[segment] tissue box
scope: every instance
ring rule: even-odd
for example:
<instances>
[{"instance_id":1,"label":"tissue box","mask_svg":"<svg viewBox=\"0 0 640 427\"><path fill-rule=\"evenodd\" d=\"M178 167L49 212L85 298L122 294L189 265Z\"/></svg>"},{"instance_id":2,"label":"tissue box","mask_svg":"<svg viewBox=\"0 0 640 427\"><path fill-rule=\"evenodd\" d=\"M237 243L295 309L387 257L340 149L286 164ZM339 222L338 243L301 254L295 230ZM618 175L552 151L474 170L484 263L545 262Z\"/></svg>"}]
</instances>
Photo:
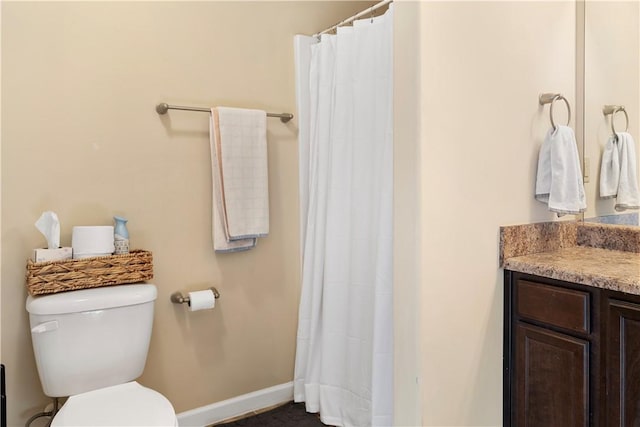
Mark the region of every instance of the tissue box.
<instances>
[{"instance_id":1,"label":"tissue box","mask_svg":"<svg viewBox=\"0 0 640 427\"><path fill-rule=\"evenodd\" d=\"M33 254L33 261L38 262L71 259L72 257L72 247L62 247L57 249L46 249L42 248L34 249Z\"/></svg>"}]
</instances>

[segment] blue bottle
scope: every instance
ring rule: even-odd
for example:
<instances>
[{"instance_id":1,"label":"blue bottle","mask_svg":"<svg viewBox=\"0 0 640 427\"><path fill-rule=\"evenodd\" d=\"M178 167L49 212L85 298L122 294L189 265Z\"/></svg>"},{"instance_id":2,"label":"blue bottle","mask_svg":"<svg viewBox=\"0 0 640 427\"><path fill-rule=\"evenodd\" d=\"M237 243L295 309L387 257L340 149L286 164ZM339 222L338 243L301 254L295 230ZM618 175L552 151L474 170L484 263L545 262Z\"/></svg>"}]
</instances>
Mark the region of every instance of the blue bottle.
<instances>
[{"instance_id":1,"label":"blue bottle","mask_svg":"<svg viewBox=\"0 0 640 427\"><path fill-rule=\"evenodd\" d=\"M126 225L128 219L118 216L114 216L115 223L114 234L114 242L115 250L114 254L118 255L121 254L129 254L129 234Z\"/></svg>"}]
</instances>

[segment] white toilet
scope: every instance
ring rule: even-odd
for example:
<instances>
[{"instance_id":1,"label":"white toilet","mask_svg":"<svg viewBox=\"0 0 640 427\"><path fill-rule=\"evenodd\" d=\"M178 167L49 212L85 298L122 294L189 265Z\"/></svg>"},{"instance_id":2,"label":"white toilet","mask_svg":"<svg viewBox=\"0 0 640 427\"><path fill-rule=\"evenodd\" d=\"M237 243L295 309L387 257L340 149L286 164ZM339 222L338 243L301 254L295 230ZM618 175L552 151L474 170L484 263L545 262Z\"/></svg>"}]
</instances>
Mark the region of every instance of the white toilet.
<instances>
[{"instance_id":1,"label":"white toilet","mask_svg":"<svg viewBox=\"0 0 640 427\"><path fill-rule=\"evenodd\" d=\"M143 373L151 335L155 300L157 295L156 287L151 284L136 284L103 287L28 298L25 306L29 313L33 346L37 366L44 393L51 397L71 396L52 420L51 426L178 426L177 419L171 403L159 393L143 386L134 381Z\"/></svg>"}]
</instances>

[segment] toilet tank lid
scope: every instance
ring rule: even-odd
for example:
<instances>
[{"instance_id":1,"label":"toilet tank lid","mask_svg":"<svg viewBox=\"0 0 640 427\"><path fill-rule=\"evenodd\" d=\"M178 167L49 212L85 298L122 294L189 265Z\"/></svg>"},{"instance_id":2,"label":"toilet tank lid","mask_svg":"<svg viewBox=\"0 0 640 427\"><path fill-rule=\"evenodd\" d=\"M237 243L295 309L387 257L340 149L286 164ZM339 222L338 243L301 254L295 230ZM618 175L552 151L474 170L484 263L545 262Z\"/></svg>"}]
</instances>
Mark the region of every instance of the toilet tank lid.
<instances>
[{"instance_id":1,"label":"toilet tank lid","mask_svg":"<svg viewBox=\"0 0 640 427\"><path fill-rule=\"evenodd\" d=\"M41 296L28 296L26 304L26 308L29 313L39 315L74 313L134 305L154 301L158 295L154 284L131 284L129 285L119 285L71 291Z\"/></svg>"}]
</instances>

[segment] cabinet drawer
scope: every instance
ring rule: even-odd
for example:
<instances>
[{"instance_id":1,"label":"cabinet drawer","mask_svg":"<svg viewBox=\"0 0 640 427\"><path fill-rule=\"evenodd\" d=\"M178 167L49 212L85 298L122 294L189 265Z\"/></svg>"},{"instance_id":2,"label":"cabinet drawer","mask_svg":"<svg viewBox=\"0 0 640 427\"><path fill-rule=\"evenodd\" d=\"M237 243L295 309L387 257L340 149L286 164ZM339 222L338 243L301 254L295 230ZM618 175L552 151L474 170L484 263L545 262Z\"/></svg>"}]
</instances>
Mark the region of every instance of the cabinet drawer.
<instances>
[{"instance_id":1,"label":"cabinet drawer","mask_svg":"<svg viewBox=\"0 0 640 427\"><path fill-rule=\"evenodd\" d=\"M590 294L586 292L537 283L519 279L516 284L516 314L522 318L541 322L554 326L581 333L590 334Z\"/></svg>"}]
</instances>

